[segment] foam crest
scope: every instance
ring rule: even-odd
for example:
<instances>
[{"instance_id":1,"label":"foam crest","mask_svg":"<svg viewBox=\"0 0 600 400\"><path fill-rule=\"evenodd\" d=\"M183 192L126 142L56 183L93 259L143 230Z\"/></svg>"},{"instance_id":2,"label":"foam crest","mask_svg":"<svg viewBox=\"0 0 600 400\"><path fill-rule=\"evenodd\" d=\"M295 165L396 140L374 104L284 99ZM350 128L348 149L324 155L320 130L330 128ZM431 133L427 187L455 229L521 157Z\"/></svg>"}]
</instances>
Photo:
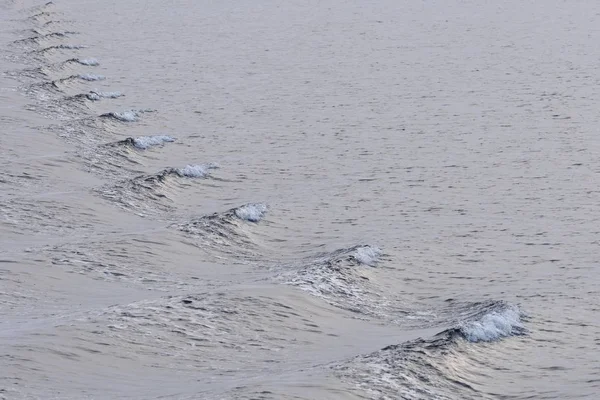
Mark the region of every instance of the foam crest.
<instances>
[{"instance_id":1,"label":"foam crest","mask_svg":"<svg viewBox=\"0 0 600 400\"><path fill-rule=\"evenodd\" d=\"M116 119L116 120L124 122L134 122L138 120L139 114L138 112L133 110L128 110L130 111L116 112L112 112L100 115L102 116L100 117L111 118Z\"/></svg>"},{"instance_id":2,"label":"foam crest","mask_svg":"<svg viewBox=\"0 0 600 400\"><path fill-rule=\"evenodd\" d=\"M99 60L97 60L93 58L88 58L90 59L76 59L74 60L80 64L88 66L98 66L100 65L98 61Z\"/></svg>"},{"instance_id":3,"label":"foam crest","mask_svg":"<svg viewBox=\"0 0 600 400\"><path fill-rule=\"evenodd\" d=\"M104 76L100 75L91 74L87 73L88 74L80 74L79 77L80 79L88 81L95 81L104 80L105 78Z\"/></svg>"},{"instance_id":4,"label":"foam crest","mask_svg":"<svg viewBox=\"0 0 600 400\"><path fill-rule=\"evenodd\" d=\"M32 51L35 53L43 53L54 50L74 50L83 49L87 47L88 46L82 45L74 45L63 44L59 45L56 45L47 47L42 49Z\"/></svg>"},{"instance_id":5,"label":"foam crest","mask_svg":"<svg viewBox=\"0 0 600 400\"><path fill-rule=\"evenodd\" d=\"M378 286L377 282L371 279L370 267L365 269L364 265L374 265L376 257L380 250L367 245L336 250L330 253L320 254L313 258L286 267L275 279L285 284L292 285L313 295L324 299L332 305L366 315L379 316L386 316L389 305L389 299L385 297Z\"/></svg>"},{"instance_id":6,"label":"foam crest","mask_svg":"<svg viewBox=\"0 0 600 400\"><path fill-rule=\"evenodd\" d=\"M267 205L260 203L251 203L242 206L234 210L234 214L240 219L251 222L259 222L263 218L266 213L268 209Z\"/></svg>"},{"instance_id":7,"label":"foam crest","mask_svg":"<svg viewBox=\"0 0 600 400\"><path fill-rule=\"evenodd\" d=\"M133 139L133 144L136 148L141 149L146 149L150 147L155 146L161 145L167 142L174 142L176 138L166 135L158 135L154 136L144 136Z\"/></svg>"},{"instance_id":8,"label":"foam crest","mask_svg":"<svg viewBox=\"0 0 600 400\"><path fill-rule=\"evenodd\" d=\"M382 253L381 249L377 247L368 246L364 246L356 249L353 256L359 263L364 265L373 266L377 264Z\"/></svg>"},{"instance_id":9,"label":"foam crest","mask_svg":"<svg viewBox=\"0 0 600 400\"><path fill-rule=\"evenodd\" d=\"M480 319L466 322L460 324L458 329L465 339L471 342L488 342L495 341L508 336L519 335L524 333L524 328L521 321L521 312L517 306L507 304L504 308L491 311L483 315Z\"/></svg>"},{"instance_id":10,"label":"foam crest","mask_svg":"<svg viewBox=\"0 0 600 400\"><path fill-rule=\"evenodd\" d=\"M209 173L209 169L216 169L220 167L214 163L207 163L209 164L190 165L184 166L186 167L176 169L175 171L179 176L184 177L188 177L199 178L206 177Z\"/></svg>"},{"instance_id":11,"label":"foam crest","mask_svg":"<svg viewBox=\"0 0 600 400\"><path fill-rule=\"evenodd\" d=\"M116 98L124 96L125 95L118 91L108 92L103 92L95 90L93 91L91 91L90 94L94 94L100 98Z\"/></svg>"}]
</instances>

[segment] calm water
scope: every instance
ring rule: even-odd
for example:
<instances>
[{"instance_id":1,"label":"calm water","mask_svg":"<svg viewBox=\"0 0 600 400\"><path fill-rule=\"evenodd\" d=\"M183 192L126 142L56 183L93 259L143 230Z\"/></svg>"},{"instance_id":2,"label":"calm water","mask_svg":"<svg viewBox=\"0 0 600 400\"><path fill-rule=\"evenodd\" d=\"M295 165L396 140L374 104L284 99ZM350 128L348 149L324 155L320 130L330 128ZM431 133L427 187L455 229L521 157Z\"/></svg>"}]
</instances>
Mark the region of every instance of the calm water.
<instances>
[{"instance_id":1,"label":"calm water","mask_svg":"<svg viewBox=\"0 0 600 400\"><path fill-rule=\"evenodd\" d=\"M0 399L596 399L600 392L600 240L600 140L599 76L600 4L594 1L477 2L473 1L217 1L63 0L48 4L26 0L0 0Z\"/></svg>"}]
</instances>

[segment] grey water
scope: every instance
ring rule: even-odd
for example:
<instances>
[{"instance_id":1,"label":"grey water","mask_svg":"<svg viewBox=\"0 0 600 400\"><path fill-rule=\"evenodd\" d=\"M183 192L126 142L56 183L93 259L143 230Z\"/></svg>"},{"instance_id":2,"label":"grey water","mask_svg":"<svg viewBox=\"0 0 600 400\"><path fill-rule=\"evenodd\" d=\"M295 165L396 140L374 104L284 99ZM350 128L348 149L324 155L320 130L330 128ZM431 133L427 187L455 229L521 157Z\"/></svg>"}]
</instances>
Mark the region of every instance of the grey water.
<instances>
[{"instance_id":1,"label":"grey water","mask_svg":"<svg viewBox=\"0 0 600 400\"><path fill-rule=\"evenodd\" d=\"M0 399L596 399L600 394L600 142L599 3L585 0L506 2L377 0L267 1L55 0L0 0Z\"/></svg>"}]
</instances>

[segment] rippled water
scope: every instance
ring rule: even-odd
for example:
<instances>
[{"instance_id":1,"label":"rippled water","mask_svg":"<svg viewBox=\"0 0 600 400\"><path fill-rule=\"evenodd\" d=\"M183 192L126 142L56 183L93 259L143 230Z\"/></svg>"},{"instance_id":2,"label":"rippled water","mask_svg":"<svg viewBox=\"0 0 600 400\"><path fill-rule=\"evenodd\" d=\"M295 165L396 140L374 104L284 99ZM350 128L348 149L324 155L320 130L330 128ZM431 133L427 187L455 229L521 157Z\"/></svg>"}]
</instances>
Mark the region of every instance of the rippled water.
<instances>
[{"instance_id":1,"label":"rippled water","mask_svg":"<svg viewBox=\"0 0 600 400\"><path fill-rule=\"evenodd\" d=\"M600 388L600 270L598 265L599 79L597 72L600 4L590 1L480 3L473 1L266 1L176 2L127 0L34 2L29 0L0 0L0 399L44 399L536 399L597 398Z\"/></svg>"}]
</instances>

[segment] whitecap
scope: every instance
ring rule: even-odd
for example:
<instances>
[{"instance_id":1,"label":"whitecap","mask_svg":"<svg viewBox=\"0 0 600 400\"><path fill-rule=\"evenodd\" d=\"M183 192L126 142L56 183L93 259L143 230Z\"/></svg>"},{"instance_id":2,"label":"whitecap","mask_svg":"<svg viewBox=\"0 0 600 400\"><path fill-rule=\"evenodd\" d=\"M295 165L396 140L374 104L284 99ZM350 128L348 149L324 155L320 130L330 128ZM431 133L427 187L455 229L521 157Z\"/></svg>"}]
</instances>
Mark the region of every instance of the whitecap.
<instances>
[{"instance_id":1,"label":"whitecap","mask_svg":"<svg viewBox=\"0 0 600 400\"><path fill-rule=\"evenodd\" d=\"M102 98L117 98L123 96L125 96L120 92L119 91L109 92L93 91L90 93L93 93Z\"/></svg>"},{"instance_id":2,"label":"whitecap","mask_svg":"<svg viewBox=\"0 0 600 400\"><path fill-rule=\"evenodd\" d=\"M372 266L376 265L379 260L380 255L382 254L382 250L376 247L368 246L364 246L356 249L355 254L354 252L353 257L361 264Z\"/></svg>"},{"instance_id":3,"label":"whitecap","mask_svg":"<svg viewBox=\"0 0 600 400\"><path fill-rule=\"evenodd\" d=\"M188 165L182 168L177 169L176 172L179 176L184 177L195 177L199 178L207 176L209 173L209 169L214 169L218 168L218 165L214 163L208 163L210 164L192 165Z\"/></svg>"},{"instance_id":4,"label":"whitecap","mask_svg":"<svg viewBox=\"0 0 600 400\"><path fill-rule=\"evenodd\" d=\"M90 66L98 66L99 64L98 60L97 60L93 58L88 58L90 59L77 59L77 62L83 65Z\"/></svg>"},{"instance_id":5,"label":"whitecap","mask_svg":"<svg viewBox=\"0 0 600 400\"><path fill-rule=\"evenodd\" d=\"M141 149L146 149L150 147L160 145L167 142L174 142L176 138L166 135L157 135L155 136L144 136L133 139L133 143L136 148Z\"/></svg>"},{"instance_id":6,"label":"whitecap","mask_svg":"<svg viewBox=\"0 0 600 400\"><path fill-rule=\"evenodd\" d=\"M88 47L84 45L68 45L60 44L62 45L52 46L45 49L83 49ZM44 48L43 50L45 50Z\"/></svg>"},{"instance_id":7,"label":"whitecap","mask_svg":"<svg viewBox=\"0 0 600 400\"><path fill-rule=\"evenodd\" d=\"M235 209L234 212L236 216L240 219L251 222L259 222L264 216L268 209L267 205L260 203L250 203Z\"/></svg>"},{"instance_id":8,"label":"whitecap","mask_svg":"<svg viewBox=\"0 0 600 400\"><path fill-rule=\"evenodd\" d=\"M458 328L466 340L473 342L489 342L497 340L501 338L523 333L524 329L521 320L522 313L517 306L511 305L507 305L505 308L487 313L477 320L462 323Z\"/></svg>"},{"instance_id":9,"label":"whitecap","mask_svg":"<svg viewBox=\"0 0 600 400\"><path fill-rule=\"evenodd\" d=\"M93 81L104 80L105 78L104 76L100 75L91 74L87 73L89 74L81 74L80 73L79 78L87 81Z\"/></svg>"},{"instance_id":10,"label":"whitecap","mask_svg":"<svg viewBox=\"0 0 600 400\"><path fill-rule=\"evenodd\" d=\"M92 101L98 101L102 98L98 94L94 92L89 92L91 93L86 94L87 99L91 100Z\"/></svg>"},{"instance_id":11,"label":"whitecap","mask_svg":"<svg viewBox=\"0 0 600 400\"><path fill-rule=\"evenodd\" d=\"M135 111L131 110L129 111L117 112L113 112L109 114L111 116L118 120L126 122L134 122L138 120L138 113Z\"/></svg>"}]
</instances>

